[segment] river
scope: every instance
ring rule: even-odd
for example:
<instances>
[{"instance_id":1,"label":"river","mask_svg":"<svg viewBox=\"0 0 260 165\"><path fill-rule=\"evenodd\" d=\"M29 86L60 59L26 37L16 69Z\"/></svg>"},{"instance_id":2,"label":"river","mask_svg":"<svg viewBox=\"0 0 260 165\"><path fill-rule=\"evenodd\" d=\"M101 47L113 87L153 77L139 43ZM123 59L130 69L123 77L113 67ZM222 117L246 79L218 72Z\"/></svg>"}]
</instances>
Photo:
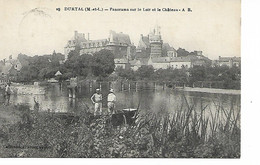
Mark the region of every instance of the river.
<instances>
[{"instance_id":1,"label":"river","mask_svg":"<svg viewBox=\"0 0 260 165\"><path fill-rule=\"evenodd\" d=\"M215 111L219 106L227 110L233 108L236 112L240 112L241 96L240 94L231 94L209 93L205 93L194 91L185 91L176 89L166 88L165 89L159 88L155 90L153 89L142 89L137 91L135 90L121 90L120 91L118 87L114 87L116 96L117 96L116 109L120 110L126 108L137 108L139 104L140 111L144 113L149 112L159 112L164 111L169 112L187 107L187 104L185 100L187 100L189 106L194 105L195 109L199 109L206 106L208 111ZM73 99L68 97L68 89L66 84L61 84L54 83L41 87L44 91L43 93L29 94L15 94L11 95L10 102L13 104L27 104L32 110L34 106L34 98L39 102L41 111L69 112L76 113L82 110L88 110L93 112L93 105L90 99L95 90L94 86L93 88L83 87L79 89L77 98ZM107 85L102 85L102 93L104 99L103 104L104 113L106 113L106 98L109 89ZM26 86L23 87L26 89Z\"/></svg>"}]
</instances>

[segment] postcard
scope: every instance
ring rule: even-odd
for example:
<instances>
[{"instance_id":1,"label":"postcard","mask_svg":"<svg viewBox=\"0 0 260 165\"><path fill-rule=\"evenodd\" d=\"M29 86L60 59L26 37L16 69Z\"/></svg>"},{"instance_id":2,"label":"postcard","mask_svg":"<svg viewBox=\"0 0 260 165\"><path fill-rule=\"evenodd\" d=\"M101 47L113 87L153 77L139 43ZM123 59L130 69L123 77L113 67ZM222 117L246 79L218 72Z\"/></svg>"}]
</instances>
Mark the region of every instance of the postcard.
<instances>
[{"instance_id":1,"label":"postcard","mask_svg":"<svg viewBox=\"0 0 260 165\"><path fill-rule=\"evenodd\" d=\"M11 0L7 1L1 0L0 11L0 36L1 40L0 49L0 150L0 158L208 158L231 158L240 159L241 155L241 54L240 50L241 24L241 2L237 0L184 0L157 0L143 1L99 0L95 1L63 0L54 1L50 0Z\"/></svg>"}]
</instances>

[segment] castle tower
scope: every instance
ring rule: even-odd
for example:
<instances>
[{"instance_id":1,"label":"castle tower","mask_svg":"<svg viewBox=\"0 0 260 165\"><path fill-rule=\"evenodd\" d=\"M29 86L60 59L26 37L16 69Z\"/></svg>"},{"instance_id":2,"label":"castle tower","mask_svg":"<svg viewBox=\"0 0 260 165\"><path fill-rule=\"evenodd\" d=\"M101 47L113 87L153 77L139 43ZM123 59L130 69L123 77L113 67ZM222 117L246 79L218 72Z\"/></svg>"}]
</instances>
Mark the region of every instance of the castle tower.
<instances>
[{"instance_id":1,"label":"castle tower","mask_svg":"<svg viewBox=\"0 0 260 165\"><path fill-rule=\"evenodd\" d=\"M161 38L160 29L159 25L158 27L157 25L155 29L154 27L153 33L152 31L149 35L149 39L151 51L150 54L150 58L154 58L161 57L162 55L162 46L163 42Z\"/></svg>"}]
</instances>

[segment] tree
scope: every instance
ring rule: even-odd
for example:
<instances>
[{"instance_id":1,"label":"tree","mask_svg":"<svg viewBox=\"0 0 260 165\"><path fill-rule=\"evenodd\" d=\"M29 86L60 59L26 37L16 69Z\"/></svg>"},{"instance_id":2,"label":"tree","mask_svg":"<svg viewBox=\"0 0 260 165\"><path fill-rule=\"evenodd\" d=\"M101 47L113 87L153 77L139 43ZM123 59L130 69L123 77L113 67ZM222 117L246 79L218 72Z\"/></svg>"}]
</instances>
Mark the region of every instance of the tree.
<instances>
[{"instance_id":1,"label":"tree","mask_svg":"<svg viewBox=\"0 0 260 165\"><path fill-rule=\"evenodd\" d=\"M131 69L124 69L121 67L117 67L115 71L119 77L130 80L135 80L136 78L135 72Z\"/></svg>"},{"instance_id":2,"label":"tree","mask_svg":"<svg viewBox=\"0 0 260 165\"><path fill-rule=\"evenodd\" d=\"M189 52L182 48L179 48L177 51L178 57L185 56L189 55Z\"/></svg>"},{"instance_id":3,"label":"tree","mask_svg":"<svg viewBox=\"0 0 260 165\"><path fill-rule=\"evenodd\" d=\"M191 83L198 81L205 81L206 79L206 68L203 66L195 66L192 68L190 68L190 73L191 77L190 78L190 82L193 82Z\"/></svg>"},{"instance_id":4,"label":"tree","mask_svg":"<svg viewBox=\"0 0 260 165\"><path fill-rule=\"evenodd\" d=\"M18 76L18 81L30 81L34 80L38 78L39 71L37 67L33 66L25 66L20 70L20 74Z\"/></svg>"},{"instance_id":5,"label":"tree","mask_svg":"<svg viewBox=\"0 0 260 165\"><path fill-rule=\"evenodd\" d=\"M78 49L74 50L71 50L68 55L68 59L75 58L76 58L81 55L80 54L80 53Z\"/></svg>"},{"instance_id":6,"label":"tree","mask_svg":"<svg viewBox=\"0 0 260 165\"><path fill-rule=\"evenodd\" d=\"M152 74L153 76L154 70L153 66L149 65L148 66L144 65L146 66L142 66L139 68L138 69L136 72L138 78L142 80L143 79L147 79L151 78Z\"/></svg>"},{"instance_id":7,"label":"tree","mask_svg":"<svg viewBox=\"0 0 260 165\"><path fill-rule=\"evenodd\" d=\"M164 81L181 82L186 82L187 80L187 76L185 70L181 69L175 69L169 68L167 69L159 69L156 71L154 73L152 78L155 80L160 81Z\"/></svg>"},{"instance_id":8,"label":"tree","mask_svg":"<svg viewBox=\"0 0 260 165\"><path fill-rule=\"evenodd\" d=\"M103 49L104 50L102 50L98 52L94 53L93 57L93 61L92 70L94 76L105 77L106 77L111 74L114 70L115 66L114 61L114 56L111 51Z\"/></svg>"}]
</instances>

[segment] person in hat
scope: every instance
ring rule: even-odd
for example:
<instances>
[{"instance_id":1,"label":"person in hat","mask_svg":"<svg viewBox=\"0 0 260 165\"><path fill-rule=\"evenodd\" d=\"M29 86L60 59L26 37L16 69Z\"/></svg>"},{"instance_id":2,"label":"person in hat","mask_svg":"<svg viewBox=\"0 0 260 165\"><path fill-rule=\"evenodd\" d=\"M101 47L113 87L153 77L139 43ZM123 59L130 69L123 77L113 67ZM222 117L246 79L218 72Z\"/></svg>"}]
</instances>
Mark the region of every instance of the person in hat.
<instances>
[{"instance_id":1,"label":"person in hat","mask_svg":"<svg viewBox=\"0 0 260 165\"><path fill-rule=\"evenodd\" d=\"M4 94L6 105L9 105L10 98L11 92L11 88L10 87L11 83L9 81L6 85L5 90L5 96Z\"/></svg>"},{"instance_id":2,"label":"person in hat","mask_svg":"<svg viewBox=\"0 0 260 165\"><path fill-rule=\"evenodd\" d=\"M109 114L114 114L115 113L115 109L116 95L114 94L114 90L112 89L110 89L107 99L108 105L107 103L108 107L108 110Z\"/></svg>"},{"instance_id":3,"label":"person in hat","mask_svg":"<svg viewBox=\"0 0 260 165\"><path fill-rule=\"evenodd\" d=\"M96 117L98 110L101 116L102 114L102 95L100 91L100 89L96 89L96 93L93 94L91 98L91 100L94 105L94 114Z\"/></svg>"}]
</instances>

